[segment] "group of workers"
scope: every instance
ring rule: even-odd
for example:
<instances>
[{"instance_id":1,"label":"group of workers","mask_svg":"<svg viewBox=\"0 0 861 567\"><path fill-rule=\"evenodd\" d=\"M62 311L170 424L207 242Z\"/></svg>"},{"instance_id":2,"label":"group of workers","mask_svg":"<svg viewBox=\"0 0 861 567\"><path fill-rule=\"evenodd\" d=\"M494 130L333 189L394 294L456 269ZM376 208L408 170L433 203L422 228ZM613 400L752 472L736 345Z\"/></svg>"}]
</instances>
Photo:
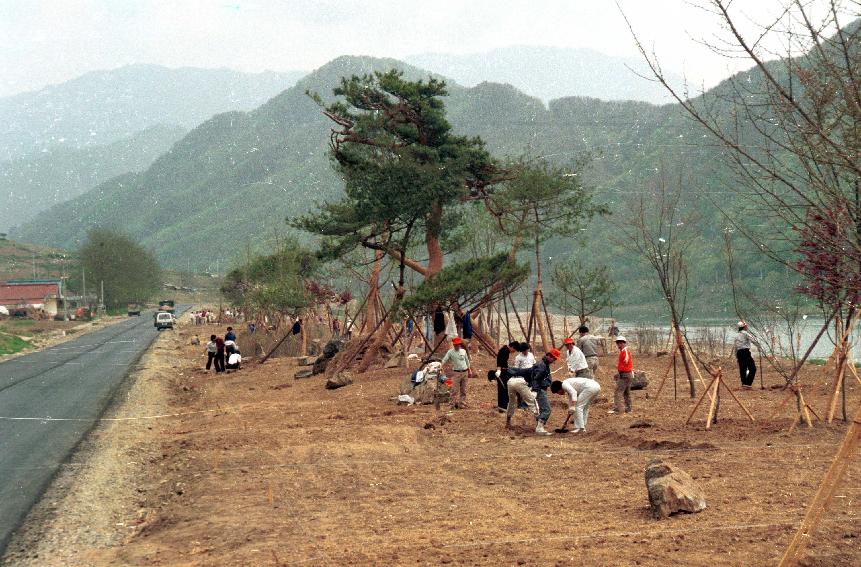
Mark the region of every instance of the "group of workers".
<instances>
[{"instance_id":1,"label":"group of workers","mask_svg":"<svg viewBox=\"0 0 861 567\"><path fill-rule=\"evenodd\" d=\"M207 362L205 368L207 371L211 369L214 363L216 373L235 371L240 369L242 359L240 350L236 341L236 335L232 327L228 326L225 334L223 338L213 334L210 337L210 341L206 344Z\"/></svg>"},{"instance_id":2,"label":"group of workers","mask_svg":"<svg viewBox=\"0 0 861 567\"><path fill-rule=\"evenodd\" d=\"M496 369L488 372L488 380L497 383L497 411L506 414L506 428L512 428L511 420L519 407L532 413L536 421L535 434L550 435L546 428L552 410L547 392L567 396L568 416L562 430L573 417L573 433L586 432L590 405L602 388L596 379L599 366L597 341L586 326L578 327L579 338L576 342L570 337L565 339L563 344L568 375L564 380L554 380L552 374L562 369L551 371L551 367L563 354L558 348L551 348L537 362L528 343L513 341L501 348L497 354ZM441 362L443 366L450 365L452 373L451 409L466 408L467 380L473 376L468 353L460 336L452 339L452 348L447 351ZM631 411L630 387L633 376L633 359L624 336L614 337L619 352L613 408L607 413L612 414ZM514 364L509 366L510 355L516 352Z\"/></svg>"}]
</instances>

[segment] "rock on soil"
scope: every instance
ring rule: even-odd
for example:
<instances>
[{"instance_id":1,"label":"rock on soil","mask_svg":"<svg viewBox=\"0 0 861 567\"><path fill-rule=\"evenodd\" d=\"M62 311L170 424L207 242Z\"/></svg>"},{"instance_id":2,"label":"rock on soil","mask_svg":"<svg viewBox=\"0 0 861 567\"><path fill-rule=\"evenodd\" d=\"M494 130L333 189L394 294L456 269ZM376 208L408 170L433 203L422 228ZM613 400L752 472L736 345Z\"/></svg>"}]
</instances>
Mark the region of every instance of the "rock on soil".
<instances>
[{"instance_id":1,"label":"rock on soil","mask_svg":"<svg viewBox=\"0 0 861 567\"><path fill-rule=\"evenodd\" d=\"M339 372L333 376L328 379L325 385L326 389L336 389L352 384L353 382L351 375L347 372Z\"/></svg>"},{"instance_id":2,"label":"rock on soil","mask_svg":"<svg viewBox=\"0 0 861 567\"><path fill-rule=\"evenodd\" d=\"M672 514L683 511L691 513L700 512L706 508L706 500L703 492L694 482L688 473L660 459L653 459L648 464L645 470L645 478L652 515L657 519L667 518Z\"/></svg>"},{"instance_id":3,"label":"rock on soil","mask_svg":"<svg viewBox=\"0 0 861 567\"><path fill-rule=\"evenodd\" d=\"M400 351L392 355L387 361L385 365L387 369L391 368L406 367L406 360L404 352Z\"/></svg>"},{"instance_id":4,"label":"rock on soil","mask_svg":"<svg viewBox=\"0 0 861 567\"><path fill-rule=\"evenodd\" d=\"M647 387L649 382L648 377L646 372L638 370L633 372L633 377L631 383L631 390L641 390Z\"/></svg>"},{"instance_id":5,"label":"rock on soil","mask_svg":"<svg viewBox=\"0 0 861 567\"><path fill-rule=\"evenodd\" d=\"M334 341L334 340L327 343L323 349L323 353L314 361L312 371L313 369L313 375L321 374L325 372L329 362L338 352L342 350L343 344L341 341Z\"/></svg>"}]
</instances>

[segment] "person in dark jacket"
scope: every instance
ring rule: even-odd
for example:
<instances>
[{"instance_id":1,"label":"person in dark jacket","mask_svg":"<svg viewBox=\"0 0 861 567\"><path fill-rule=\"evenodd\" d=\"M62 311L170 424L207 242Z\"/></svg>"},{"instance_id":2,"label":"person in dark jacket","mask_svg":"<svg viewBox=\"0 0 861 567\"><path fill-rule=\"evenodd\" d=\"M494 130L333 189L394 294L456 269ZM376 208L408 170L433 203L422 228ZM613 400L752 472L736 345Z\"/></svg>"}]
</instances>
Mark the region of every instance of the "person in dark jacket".
<instances>
[{"instance_id":1,"label":"person in dark jacket","mask_svg":"<svg viewBox=\"0 0 861 567\"><path fill-rule=\"evenodd\" d=\"M534 393L538 408L537 423L535 433L541 435L551 435L544 427L548 421L551 414L551 408L547 394L547 390L552 382L550 366L561 357L561 353L558 349L552 348L544 355L540 361L530 368L518 369L509 369L508 372L511 377L523 377L527 382L530 390ZM510 409L508 413L513 413Z\"/></svg>"},{"instance_id":2,"label":"person in dark jacket","mask_svg":"<svg viewBox=\"0 0 861 567\"><path fill-rule=\"evenodd\" d=\"M488 374L488 380L492 382L495 381L497 385L497 411L503 414L507 409L509 396L508 395L507 383L509 376L507 370L509 366L509 360L511 353L518 351L519 342L515 341L511 341L508 345L503 345L498 352L496 358L496 371Z\"/></svg>"},{"instance_id":3,"label":"person in dark jacket","mask_svg":"<svg viewBox=\"0 0 861 567\"><path fill-rule=\"evenodd\" d=\"M225 372L225 341L220 337L215 338L216 345L215 368L216 373Z\"/></svg>"},{"instance_id":4,"label":"person in dark jacket","mask_svg":"<svg viewBox=\"0 0 861 567\"><path fill-rule=\"evenodd\" d=\"M228 341L236 341L236 335L232 327L233 326L228 326L224 338L225 342Z\"/></svg>"}]
</instances>

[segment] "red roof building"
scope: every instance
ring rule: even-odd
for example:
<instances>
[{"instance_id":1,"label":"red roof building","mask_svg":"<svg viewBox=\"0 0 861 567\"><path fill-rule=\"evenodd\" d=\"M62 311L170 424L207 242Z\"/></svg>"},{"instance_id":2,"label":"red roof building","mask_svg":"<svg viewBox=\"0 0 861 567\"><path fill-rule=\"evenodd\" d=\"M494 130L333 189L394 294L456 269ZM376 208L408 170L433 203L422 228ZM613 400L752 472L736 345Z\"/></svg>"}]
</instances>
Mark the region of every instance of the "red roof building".
<instances>
[{"instance_id":1,"label":"red roof building","mask_svg":"<svg viewBox=\"0 0 861 567\"><path fill-rule=\"evenodd\" d=\"M18 307L25 307L44 308L48 299L56 299L61 297L61 285L60 281L38 280L32 281L11 281L0 284L0 305L13 308Z\"/></svg>"}]
</instances>

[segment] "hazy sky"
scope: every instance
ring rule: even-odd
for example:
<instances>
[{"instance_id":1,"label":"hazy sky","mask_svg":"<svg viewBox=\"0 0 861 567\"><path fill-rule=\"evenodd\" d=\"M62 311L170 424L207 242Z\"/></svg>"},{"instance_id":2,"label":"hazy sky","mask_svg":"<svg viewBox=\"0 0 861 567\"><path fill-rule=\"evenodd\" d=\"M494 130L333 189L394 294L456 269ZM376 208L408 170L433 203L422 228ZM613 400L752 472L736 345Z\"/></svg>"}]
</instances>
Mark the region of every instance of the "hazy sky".
<instances>
[{"instance_id":1,"label":"hazy sky","mask_svg":"<svg viewBox=\"0 0 861 567\"><path fill-rule=\"evenodd\" d=\"M0 96L41 88L47 84L62 82L91 70L115 68L129 63L154 63L168 66L225 67L247 71L313 69L342 54L353 54L399 57L426 52L472 53L510 45L533 45L592 48L609 54L637 56L632 38L613 0L86 0L0 0ZM708 39L720 32L715 17L683 0L618 0L642 39L660 55L664 66L709 86L731 73L733 62L717 57L691 39ZM736 0L746 16L758 21L777 10L781 0Z\"/></svg>"}]
</instances>

